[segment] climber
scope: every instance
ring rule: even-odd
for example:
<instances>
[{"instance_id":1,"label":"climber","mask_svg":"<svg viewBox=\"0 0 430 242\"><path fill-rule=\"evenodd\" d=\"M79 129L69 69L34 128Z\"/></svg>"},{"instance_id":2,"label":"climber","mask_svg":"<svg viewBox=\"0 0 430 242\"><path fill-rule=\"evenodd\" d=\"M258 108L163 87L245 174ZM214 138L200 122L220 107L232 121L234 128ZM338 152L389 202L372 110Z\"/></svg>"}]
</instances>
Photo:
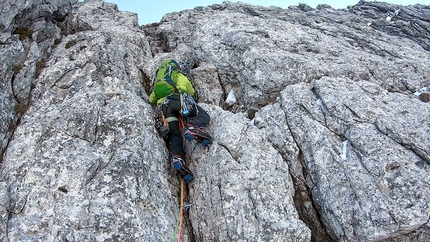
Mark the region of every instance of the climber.
<instances>
[{"instance_id":1,"label":"climber","mask_svg":"<svg viewBox=\"0 0 430 242\"><path fill-rule=\"evenodd\" d=\"M181 111L181 94L186 93L192 96L195 92L194 88L186 76L190 73L190 67L187 62L181 61L177 62L169 59L162 62L155 75L153 81L153 90L149 98L149 102L156 105L161 108L163 114L168 123L168 127L167 128L169 131L165 137L166 145L169 151L169 159L174 169L181 177L184 181L188 182L193 179L193 175L186 163L185 158L185 154L182 134L179 126Z\"/></svg>"}]
</instances>

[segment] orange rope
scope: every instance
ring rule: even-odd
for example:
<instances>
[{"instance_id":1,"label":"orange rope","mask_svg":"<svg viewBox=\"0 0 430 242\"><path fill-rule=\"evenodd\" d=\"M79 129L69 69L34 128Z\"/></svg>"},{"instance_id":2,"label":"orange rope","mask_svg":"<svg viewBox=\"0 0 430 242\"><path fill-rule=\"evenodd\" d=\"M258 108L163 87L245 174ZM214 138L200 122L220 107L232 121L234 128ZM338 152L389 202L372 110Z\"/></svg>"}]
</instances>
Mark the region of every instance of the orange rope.
<instances>
[{"instance_id":1,"label":"orange rope","mask_svg":"<svg viewBox=\"0 0 430 242\"><path fill-rule=\"evenodd\" d=\"M180 211L180 216L178 232L177 242L180 242L182 227L183 214L184 200L184 182L185 181L181 180L181 198Z\"/></svg>"},{"instance_id":2,"label":"orange rope","mask_svg":"<svg viewBox=\"0 0 430 242\"><path fill-rule=\"evenodd\" d=\"M179 128L181 132L182 132L185 126L185 123L181 115L180 117L178 117L179 124Z\"/></svg>"}]
</instances>

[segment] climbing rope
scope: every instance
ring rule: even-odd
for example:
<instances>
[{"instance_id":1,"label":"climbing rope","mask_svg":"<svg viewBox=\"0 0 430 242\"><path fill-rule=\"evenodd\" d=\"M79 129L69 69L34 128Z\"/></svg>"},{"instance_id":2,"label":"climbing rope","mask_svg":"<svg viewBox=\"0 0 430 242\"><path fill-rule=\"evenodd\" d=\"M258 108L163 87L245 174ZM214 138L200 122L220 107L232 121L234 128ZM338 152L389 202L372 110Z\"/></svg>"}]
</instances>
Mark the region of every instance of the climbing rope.
<instances>
[{"instance_id":1,"label":"climbing rope","mask_svg":"<svg viewBox=\"0 0 430 242\"><path fill-rule=\"evenodd\" d=\"M172 238L172 242L173 242L176 240L178 242L180 242L181 235L182 229L183 212L184 204L184 182L181 178L180 200L180 207L179 211L178 220L175 231L174 237Z\"/></svg>"}]
</instances>

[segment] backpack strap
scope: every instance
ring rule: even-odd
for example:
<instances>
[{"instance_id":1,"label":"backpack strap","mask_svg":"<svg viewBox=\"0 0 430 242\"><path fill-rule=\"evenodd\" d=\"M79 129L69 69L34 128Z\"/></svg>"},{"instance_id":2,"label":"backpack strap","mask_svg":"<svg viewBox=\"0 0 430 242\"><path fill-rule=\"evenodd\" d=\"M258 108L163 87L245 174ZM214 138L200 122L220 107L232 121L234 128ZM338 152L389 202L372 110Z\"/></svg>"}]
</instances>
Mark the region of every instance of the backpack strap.
<instances>
[{"instance_id":1,"label":"backpack strap","mask_svg":"<svg viewBox=\"0 0 430 242\"><path fill-rule=\"evenodd\" d=\"M179 93L179 91L177 88L176 83L172 80L171 76L174 70L179 70L179 64L174 60L170 60L170 61L159 66L152 80L152 85L159 81L165 81L169 84L173 86L175 90L175 93ZM164 68L163 78L161 79L157 79L157 75L160 70L160 69Z\"/></svg>"},{"instance_id":2,"label":"backpack strap","mask_svg":"<svg viewBox=\"0 0 430 242\"><path fill-rule=\"evenodd\" d=\"M179 93L178 89L177 88L176 83L172 80L171 75L174 70L178 70L179 65L177 63L175 60L171 60L167 65L167 67L164 73L164 75L166 82L170 84L175 88L175 92Z\"/></svg>"}]
</instances>

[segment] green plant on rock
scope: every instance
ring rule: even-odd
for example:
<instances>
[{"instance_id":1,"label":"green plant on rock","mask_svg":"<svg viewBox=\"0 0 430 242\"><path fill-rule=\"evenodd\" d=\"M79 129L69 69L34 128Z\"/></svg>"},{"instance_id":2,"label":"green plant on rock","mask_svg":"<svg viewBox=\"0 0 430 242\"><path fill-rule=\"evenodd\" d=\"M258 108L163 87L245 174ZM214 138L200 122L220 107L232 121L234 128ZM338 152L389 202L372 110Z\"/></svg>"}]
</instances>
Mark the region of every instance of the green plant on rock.
<instances>
[{"instance_id":1,"label":"green plant on rock","mask_svg":"<svg viewBox=\"0 0 430 242\"><path fill-rule=\"evenodd\" d=\"M419 99L423 102L429 102L430 100L430 93L426 92L427 93L422 93L419 95Z\"/></svg>"},{"instance_id":2,"label":"green plant on rock","mask_svg":"<svg viewBox=\"0 0 430 242\"><path fill-rule=\"evenodd\" d=\"M65 46L66 49L68 49L73 46L76 45L77 41L75 40L71 40L67 42Z\"/></svg>"},{"instance_id":3,"label":"green plant on rock","mask_svg":"<svg viewBox=\"0 0 430 242\"><path fill-rule=\"evenodd\" d=\"M16 76L20 71L23 67L23 64L19 62L18 62L14 64L13 67L14 76Z\"/></svg>"},{"instance_id":4,"label":"green plant on rock","mask_svg":"<svg viewBox=\"0 0 430 242\"><path fill-rule=\"evenodd\" d=\"M57 22L57 26L59 27L61 31L60 32L61 35L66 36L69 34L67 28L67 26L65 22Z\"/></svg>"},{"instance_id":5,"label":"green plant on rock","mask_svg":"<svg viewBox=\"0 0 430 242\"><path fill-rule=\"evenodd\" d=\"M27 110L28 109L28 105L24 103L20 102L18 102L15 106L15 110L16 114L20 115L24 114Z\"/></svg>"},{"instance_id":6,"label":"green plant on rock","mask_svg":"<svg viewBox=\"0 0 430 242\"><path fill-rule=\"evenodd\" d=\"M44 59L39 60L36 64L36 69L34 78L38 78L40 74L43 69L44 68L48 65L46 65L46 60Z\"/></svg>"},{"instance_id":7,"label":"green plant on rock","mask_svg":"<svg viewBox=\"0 0 430 242\"><path fill-rule=\"evenodd\" d=\"M27 27L19 27L12 33L14 34L18 34L19 36L19 40L24 41L22 40L28 39L32 40L32 38L33 30Z\"/></svg>"},{"instance_id":8,"label":"green plant on rock","mask_svg":"<svg viewBox=\"0 0 430 242\"><path fill-rule=\"evenodd\" d=\"M61 43L61 39L55 39L54 41L54 45L57 45Z\"/></svg>"}]
</instances>

